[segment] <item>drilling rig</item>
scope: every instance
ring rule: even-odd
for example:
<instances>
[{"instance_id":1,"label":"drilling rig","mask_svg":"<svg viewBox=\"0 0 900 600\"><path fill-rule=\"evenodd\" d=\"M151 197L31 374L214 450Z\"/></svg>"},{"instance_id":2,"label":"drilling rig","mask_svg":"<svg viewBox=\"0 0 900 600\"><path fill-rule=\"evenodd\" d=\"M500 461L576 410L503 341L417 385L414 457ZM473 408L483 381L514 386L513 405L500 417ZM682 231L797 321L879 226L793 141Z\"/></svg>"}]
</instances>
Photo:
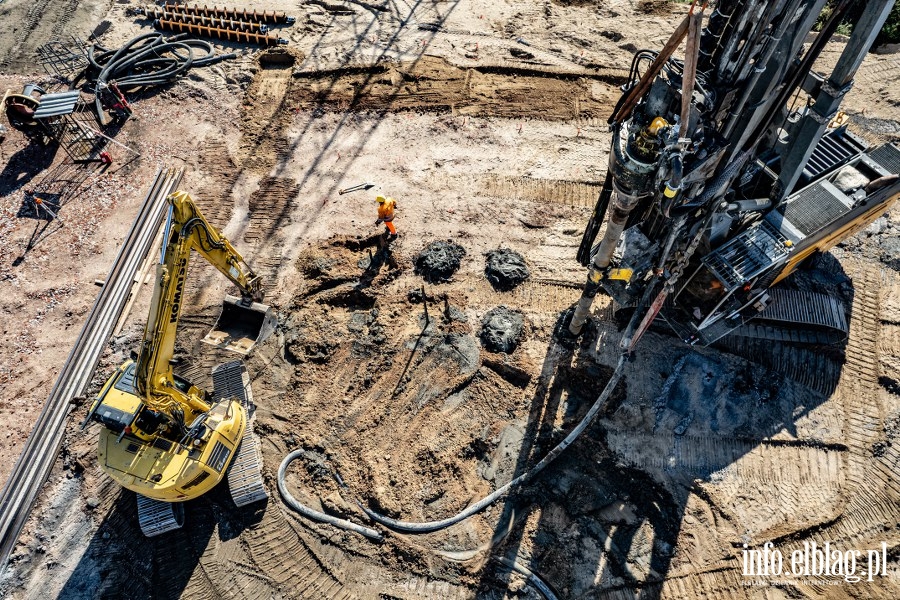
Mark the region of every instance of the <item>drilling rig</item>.
<instances>
[{"instance_id":1,"label":"drilling rig","mask_svg":"<svg viewBox=\"0 0 900 600\"><path fill-rule=\"evenodd\" d=\"M834 294L793 290L777 285L802 265L858 232L883 214L900 195L900 145L889 143L874 148L842 126L835 127L839 106L893 6L893 0L872 0L856 11L852 0L839 1L817 33L813 33L827 0L721 0L704 23L704 9L694 5L661 51L643 50L635 53L628 82L609 120L612 136L608 171L593 214L583 234L577 260L590 269L583 292L563 333L577 337L582 331L595 296L603 289L619 306L634 309L621 346L628 353L658 316L687 343L709 345L731 333L766 339L820 344L840 342L849 329L843 304ZM818 73L821 53L840 25L856 14L851 35L830 73ZM599 244L594 245L604 220L607 226ZM673 55L684 40L684 59Z\"/></svg>"}]
</instances>

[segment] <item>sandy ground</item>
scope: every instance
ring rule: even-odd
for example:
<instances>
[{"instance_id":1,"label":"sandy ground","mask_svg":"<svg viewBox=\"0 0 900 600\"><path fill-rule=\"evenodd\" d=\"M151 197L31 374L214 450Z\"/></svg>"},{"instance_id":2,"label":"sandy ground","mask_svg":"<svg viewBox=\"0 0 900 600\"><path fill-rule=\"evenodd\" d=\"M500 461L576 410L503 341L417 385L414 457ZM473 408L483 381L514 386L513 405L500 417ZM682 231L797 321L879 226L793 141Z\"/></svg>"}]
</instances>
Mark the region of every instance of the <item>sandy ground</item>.
<instances>
[{"instance_id":1,"label":"sandy ground","mask_svg":"<svg viewBox=\"0 0 900 600\"><path fill-rule=\"evenodd\" d=\"M308 451L287 478L295 496L327 511L361 520L354 498L397 518L421 521L449 516L519 474L554 445L584 414L610 374L617 334L611 307L601 300L595 308L595 336L573 352L554 343L550 334L560 312L576 301L584 274L573 258L605 171L608 136L604 124L636 47L660 47L684 7L662 3L389 2L382 5L338 1L267 4L298 16L298 24L279 33L291 40L288 53L254 53L199 71L169 89L134 98L135 116L116 137L144 154L131 164L122 150L107 171L93 170L51 224L19 216L25 192L65 161L11 133L0 149L4 170L0 180L0 311L0 408L7 432L0 439L0 477L6 477L89 308L158 166L185 166L184 187L266 278L267 300L278 311L283 327L248 359L270 499L263 509L238 511L222 488L188 505L186 529L147 541L137 528L134 496L113 486L95 464L97 429L78 430L84 407L74 410L63 452L0 585L6 598L129 598L538 598L534 589L493 560L502 556L528 565L566 598L633 598L637 593L670 598L896 598L900 512L896 483L900 379L900 219L894 213L833 253L854 288L850 339L839 361L770 347L755 363L718 350L686 348L667 335L648 334L605 415L533 485L460 525L426 536L389 535L381 544L300 519L283 506L274 485L274 472L289 449ZM137 3L30 3L8 0L0 5L0 20L18 24L0 34L0 85L15 89L37 76L33 48L59 34L87 35L102 18L113 22L101 42L112 47L138 33L140 22L125 13ZM872 582L750 586L741 574L741 548L771 541L785 554L812 540L864 550L888 543L889 574ZM897 55L869 56L845 105L857 131L873 141L900 139ZM229 287L221 275L197 261L190 284L191 303L178 336L183 375L208 387L211 367L230 358L199 344ZM523 312L526 324L523 342L512 355L491 354L477 340L483 315L501 304ZM415 257L430 241L452 239L467 250L460 269L448 283L428 285L412 270ZM485 253L503 246L525 255L533 276L512 292L496 292L483 277ZM397 197L399 238L386 262L372 265L376 192ZM96 387L139 341L148 299L147 286L101 362L94 381ZM340 196L337 189L366 181L378 184L374 190ZM411 291L425 287L430 323ZM340 493L327 470L338 471L349 489ZM830 45L825 61L835 59L841 44Z\"/></svg>"}]
</instances>

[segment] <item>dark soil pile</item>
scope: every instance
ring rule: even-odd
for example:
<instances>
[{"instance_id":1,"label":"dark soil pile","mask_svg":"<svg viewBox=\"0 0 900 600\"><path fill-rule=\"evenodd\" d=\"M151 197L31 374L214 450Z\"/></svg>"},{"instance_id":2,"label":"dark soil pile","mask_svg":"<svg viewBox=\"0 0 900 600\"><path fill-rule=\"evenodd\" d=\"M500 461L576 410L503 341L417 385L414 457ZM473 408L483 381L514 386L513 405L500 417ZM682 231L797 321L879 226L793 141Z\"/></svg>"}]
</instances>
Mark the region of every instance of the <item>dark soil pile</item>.
<instances>
[{"instance_id":1,"label":"dark soil pile","mask_svg":"<svg viewBox=\"0 0 900 600\"><path fill-rule=\"evenodd\" d=\"M499 306L486 313L482 321L482 330L480 336L483 346L491 352L512 353L521 341L523 334L524 317L521 313L503 306Z\"/></svg>"},{"instance_id":2,"label":"dark soil pile","mask_svg":"<svg viewBox=\"0 0 900 600\"><path fill-rule=\"evenodd\" d=\"M485 275L494 288L501 291L508 291L516 287L531 275L523 257L515 251L507 249L498 249L488 253L485 270Z\"/></svg>"},{"instance_id":3,"label":"dark soil pile","mask_svg":"<svg viewBox=\"0 0 900 600\"><path fill-rule=\"evenodd\" d=\"M449 240L444 241L436 241L429 244L415 259L415 272L423 277L428 283L436 283L448 281L459 268L461 260L467 253L463 247Z\"/></svg>"}]
</instances>

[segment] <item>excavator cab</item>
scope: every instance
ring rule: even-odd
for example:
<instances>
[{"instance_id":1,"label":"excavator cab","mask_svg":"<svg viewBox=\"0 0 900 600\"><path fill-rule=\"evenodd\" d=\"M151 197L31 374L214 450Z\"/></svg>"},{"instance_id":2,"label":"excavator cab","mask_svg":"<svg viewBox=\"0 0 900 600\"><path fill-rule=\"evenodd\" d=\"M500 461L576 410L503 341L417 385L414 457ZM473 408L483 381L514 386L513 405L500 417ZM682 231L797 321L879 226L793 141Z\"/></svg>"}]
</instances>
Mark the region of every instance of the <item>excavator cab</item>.
<instances>
[{"instance_id":1,"label":"excavator cab","mask_svg":"<svg viewBox=\"0 0 900 600\"><path fill-rule=\"evenodd\" d=\"M224 299L222 311L215 326L202 340L205 343L243 355L247 355L257 343L263 342L274 332L277 321L274 312L269 306L256 302L246 302L241 298L228 295Z\"/></svg>"}]
</instances>

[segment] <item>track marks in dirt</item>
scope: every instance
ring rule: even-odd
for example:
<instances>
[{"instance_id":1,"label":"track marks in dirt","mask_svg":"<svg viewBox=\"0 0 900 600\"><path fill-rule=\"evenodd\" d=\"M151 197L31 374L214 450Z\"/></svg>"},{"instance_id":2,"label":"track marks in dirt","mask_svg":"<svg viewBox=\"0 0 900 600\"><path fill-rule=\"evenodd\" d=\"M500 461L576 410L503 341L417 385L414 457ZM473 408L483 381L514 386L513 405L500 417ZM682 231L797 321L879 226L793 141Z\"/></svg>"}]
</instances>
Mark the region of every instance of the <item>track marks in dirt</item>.
<instances>
[{"instance_id":1,"label":"track marks in dirt","mask_svg":"<svg viewBox=\"0 0 900 600\"><path fill-rule=\"evenodd\" d=\"M203 190L198 192L197 198L202 208L204 215L211 224L220 229L226 226L231 217L233 206L230 200L230 193L238 177L238 169L231 157L224 141L220 137L206 140L204 146L203 159L198 166L201 172L205 186Z\"/></svg>"},{"instance_id":2,"label":"track marks in dirt","mask_svg":"<svg viewBox=\"0 0 900 600\"><path fill-rule=\"evenodd\" d=\"M243 238L245 242L252 245L253 250L245 253L249 256L254 256L253 267L263 278L263 288L267 293L276 289L277 279L282 260L281 251L283 242L278 232L285 224L291 212L291 202L299 192L299 185L292 179L266 177L260 183L257 190L252 193L249 200L249 224Z\"/></svg>"},{"instance_id":3,"label":"track marks in dirt","mask_svg":"<svg viewBox=\"0 0 900 600\"><path fill-rule=\"evenodd\" d=\"M850 448L849 481L852 488L864 486L867 478L866 474L871 458L870 447L882 430L883 412L879 395L878 375L879 369L878 342L880 323L880 276L871 268L864 268L854 278L854 298L851 316L850 331L846 349L846 362L838 387L837 393L844 403L846 418L846 442Z\"/></svg>"},{"instance_id":4,"label":"track marks in dirt","mask_svg":"<svg viewBox=\"0 0 900 600\"><path fill-rule=\"evenodd\" d=\"M413 110L451 112L455 114L517 118L539 118L546 121L566 121L578 118L586 119L607 117L618 93L613 84L602 78L579 77L508 69L465 69L453 66L441 59L426 56L415 63L392 67L379 65L371 68L297 74L299 85L293 86L291 100L299 108L323 107L327 110L353 110L398 111Z\"/></svg>"},{"instance_id":5,"label":"track marks in dirt","mask_svg":"<svg viewBox=\"0 0 900 600\"><path fill-rule=\"evenodd\" d=\"M32 73L36 68L36 49L43 44L56 39L68 39L69 34L85 38L96 23L92 15L105 14L111 4L111 0L37 0L33 2L0 3L0 20L8 34L0 51L0 71Z\"/></svg>"},{"instance_id":6,"label":"track marks in dirt","mask_svg":"<svg viewBox=\"0 0 900 600\"><path fill-rule=\"evenodd\" d=\"M474 284L467 302L471 307L483 310L502 304L532 313L547 313L554 314L572 305L580 295L580 290L570 286L551 282L528 280L509 292L499 292L493 289L486 279Z\"/></svg>"},{"instance_id":7,"label":"track marks in dirt","mask_svg":"<svg viewBox=\"0 0 900 600\"><path fill-rule=\"evenodd\" d=\"M646 434L610 431L608 438L610 448L633 466L666 471L678 471L709 479L716 483L724 481L791 482L809 485L840 486L843 480L843 471L846 452L839 449L800 444L785 444L718 436L680 436L662 433ZM668 451L648 453L647 447L659 447Z\"/></svg>"},{"instance_id":8,"label":"track marks in dirt","mask_svg":"<svg viewBox=\"0 0 900 600\"><path fill-rule=\"evenodd\" d=\"M744 600L748 598L743 578L740 574L738 561L732 561L733 568L725 568L690 574L685 576L668 578L661 587L661 598L714 598L718 600ZM634 591L628 589L628 595L610 595L596 596L605 600L634 600Z\"/></svg>"},{"instance_id":9,"label":"track marks in dirt","mask_svg":"<svg viewBox=\"0 0 900 600\"><path fill-rule=\"evenodd\" d=\"M27 61L29 52L33 52L34 48L29 48L26 42L38 26L47 9L48 5L53 4L50 0L39 0L28 4L28 9L21 21L20 30L16 32L17 40L7 52L0 62L0 69L7 70L14 64L18 65L23 62ZM10 8L8 13L3 16L3 22L10 23L15 19L19 19L14 8Z\"/></svg>"},{"instance_id":10,"label":"track marks in dirt","mask_svg":"<svg viewBox=\"0 0 900 600\"><path fill-rule=\"evenodd\" d=\"M243 168L266 175L279 159L286 157L290 150L288 141L284 133L294 114L285 108L291 87L291 75L295 56L287 52L271 51L260 56L260 66L245 96L241 126L242 132L239 162Z\"/></svg>"},{"instance_id":11,"label":"track marks in dirt","mask_svg":"<svg viewBox=\"0 0 900 600\"><path fill-rule=\"evenodd\" d=\"M260 181L258 188L249 197L250 225L244 236L244 240L249 243L258 244L276 232L283 225L283 221L289 216L290 208L289 204L299 191L299 187L293 179L267 177Z\"/></svg>"},{"instance_id":12,"label":"track marks in dirt","mask_svg":"<svg viewBox=\"0 0 900 600\"><path fill-rule=\"evenodd\" d=\"M891 81L896 81L900 76L900 58L889 58L891 59L882 60L875 62L870 59L865 63L859 71L857 77L857 81L869 85L885 84Z\"/></svg>"},{"instance_id":13,"label":"track marks in dirt","mask_svg":"<svg viewBox=\"0 0 900 600\"><path fill-rule=\"evenodd\" d=\"M542 202L594 209L601 187L601 183L594 183L560 180L553 180L524 177L508 177L492 175L484 175L476 179L477 195L496 197L519 201Z\"/></svg>"},{"instance_id":14,"label":"track marks in dirt","mask_svg":"<svg viewBox=\"0 0 900 600\"><path fill-rule=\"evenodd\" d=\"M271 506L267 509L263 519L252 536L245 536L244 542L254 565L274 583L273 587L298 598L320 598L324 600L344 600L352 597L343 587L339 581L325 570L323 566L302 542L287 522L280 507Z\"/></svg>"}]
</instances>

